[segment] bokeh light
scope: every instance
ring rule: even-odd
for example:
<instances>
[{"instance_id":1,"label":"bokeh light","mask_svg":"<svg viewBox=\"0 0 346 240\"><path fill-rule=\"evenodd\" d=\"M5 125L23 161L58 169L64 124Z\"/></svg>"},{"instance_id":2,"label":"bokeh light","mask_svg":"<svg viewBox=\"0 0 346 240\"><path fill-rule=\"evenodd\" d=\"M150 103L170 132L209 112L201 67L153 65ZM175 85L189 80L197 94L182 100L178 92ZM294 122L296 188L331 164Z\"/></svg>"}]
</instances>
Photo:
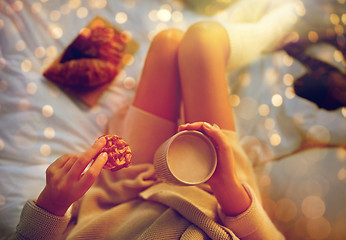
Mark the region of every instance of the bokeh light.
<instances>
[{"instance_id":1,"label":"bokeh light","mask_svg":"<svg viewBox=\"0 0 346 240\"><path fill-rule=\"evenodd\" d=\"M276 146L280 145L281 141L281 136L279 134L275 133L271 135L270 138L270 142L272 146Z\"/></svg>"},{"instance_id":2,"label":"bokeh light","mask_svg":"<svg viewBox=\"0 0 346 240\"><path fill-rule=\"evenodd\" d=\"M8 88L8 84L6 80L0 80L0 92L5 92Z\"/></svg>"},{"instance_id":3,"label":"bokeh light","mask_svg":"<svg viewBox=\"0 0 346 240\"><path fill-rule=\"evenodd\" d=\"M317 32L313 31L309 31L308 36L309 41L313 43L315 43L319 40L319 36Z\"/></svg>"},{"instance_id":4,"label":"bokeh light","mask_svg":"<svg viewBox=\"0 0 346 240\"><path fill-rule=\"evenodd\" d=\"M327 144L330 142L330 138L331 138L329 130L325 127L321 125L314 125L310 127L307 132L307 139L312 139L316 140L321 143Z\"/></svg>"},{"instance_id":5,"label":"bokeh light","mask_svg":"<svg viewBox=\"0 0 346 240\"><path fill-rule=\"evenodd\" d=\"M61 17L61 12L57 10L54 10L50 12L49 17L51 21L58 21Z\"/></svg>"},{"instance_id":6,"label":"bokeh light","mask_svg":"<svg viewBox=\"0 0 346 240\"><path fill-rule=\"evenodd\" d=\"M122 59L122 63L126 65L132 65L134 61L134 56L131 54L124 54Z\"/></svg>"},{"instance_id":7,"label":"bokeh light","mask_svg":"<svg viewBox=\"0 0 346 240\"><path fill-rule=\"evenodd\" d=\"M3 140L0 138L0 151L2 151L3 150L5 145Z\"/></svg>"},{"instance_id":8,"label":"bokeh light","mask_svg":"<svg viewBox=\"0 0 346 240\"><path fill-rule=\"evenodd\" d=\"M302 1L298 1L294 4L296 4L296 12L298 16L302 16L306 15L306 9L303 2Z\"/></svg>"},{"instance_id":9,"label":"bokeh light","mask_svg":"<svg viewBox=\"0 0 346 240\"><path fill-rule=\"evenodd\" d=\"M0 193L0 206L4 206L6 203L6 198L2 195Z\"/></svg>"},{"instance_id":10,"label":"bokeh light","mask_svg":"<svg viewBox=\"0 0 346 240\"><path fill-rule=\"evenodd\" d=\"M306 181L301 185L303 190L304 190L304 195L312 195L320 197L323 197L327 195L330 189L329 181L324 178L325 177L319 176L311 176L311 178Z\"/></svg>"},{"instance_id":11,"label":"bokeh light","mask_svg":"<svg viewBox=\"0 0 346 240\"><path fill-rule=\"evenodd\" d=\"M157 13L157 17L160 21L165 22L167 22L171 20L171 13L170 9L166 7L166 8L164 7L160 9Z\"/></svg>"},{"instance_id":12,"label":"bokeh light","mask_svg":"<svg viewBox=\"0 0 346 240\"><path fill-rule=\"evenodd\" d=\"M126 77L123 82L123 84L125 88L130 90L135 88L136 86L136 80L132 77Z\"/></svg>"},{"instance_id":13,"label":"bokeh light","mask_svg":"<svg viewBox=\"0 0 346 240\"><path fill-rule=\"evenodd\" d=\"M50 105L44 105L42 108L42 112L43 116L47 117L48 118L52 116L54 112L53 107Z\"/></svg>"},{"instance_id":14,"label":"bokeh light","mask_svg":"<svg viewBox=\"0 0 346 240\"><path fill-rule=\"evenodd\" d=\"M44 136L48 139L53 139L55 136L55 132L54 128L50 127L48 127L44 129Z\"/></svg>"},{"instance_id":15,"label":"bokeh light","mask_svg":"<svg viewBox=\"0 0 346 240\"><path fill-rule=\"evenodd\" d=\"M286 86L290 86L293 85L294 81L294 78L292 74L286 73L283 77L283 82Z\"/></svg>"},{"instance_id":16,"label":"bokeh light","mask_svg":"<svg viewBox=\"0 0 346 240\"><path fill-rule=\"evenodd\" d=\"M341 110L341 112L344 118L345 117L346 119L346 107L343 107Z\"/></svg>"},{"instance_id":17,"label":"bokeh light","mask_svg":"<svg viewBox=\"0 0 346 240\"><path fill-rule=\"evenodd\" d=\"M345 61L345 60L341 51L337 50L335 50L333 56L335 61L337 62L341 62Z\"/></svg>"},{"instance_id":18,"label":"bokeh light","mask_svg":"<svg viewBox=\"0 0 346 240\"><path fill-rule=\"evenodd\" d=\"M262 187L270 186L271 182L271 177L268 175L265 175L261 176L261 177L259 181L259 183L261 186Z\"/></svg>"},{"instance_id":19,"label":"bokeh light","mask_svg":"<svg viewBox=\"0 0 346 240\"><path fill-rule=\"evenodd\" d=\"M34 2L36 3L31 4L31 9L32 13L37 14L42 10L42 4L38 2Z\"/></svg>"},{"instance_id":20,"label":"bokeh light","mask_svg":"<svg viewBox=\"0 0 346 240\"><path fill-rule=\"evenodd\" d=\"M120 24L123 24L127 21L128 17L126 13L124 12L120 12L116 14L115 17L115 21Z\"/></svg>"},{"instance_id":21,"label":"bokeh light","mask_svg":"<svg viewBox=\"0 0 346 240\"><path fill-rule=\"evenodd\" d=\"M19 50L19 52L24 50L26 48L26 44L24 40L18 40L16 43L15 47L18 52Z\"/></svg>"},{"instance_id":22,"label":"bokeh light","mask_svg":"<svg viewBox=\"0 0 346 240\"><path fill-rule=\"evenodd\" d=\"M36 48L35 51L35 56L38 58L42 58L44 57L46 53L46 49L44 47L40 46Z\"/></svg>"},{"instance_id":23,"label":"bokeh light","mask_svg":"<svg viewBox=\"0 0 346 240\"><path fill-rule=\"evenodd\" d=\"M341 162L346 162L346 148L338 148L337 155L337 159Z\"/></svg>"},{"instance_id":24,"label":"bokeh light","mask_svg":"<svg viewBox=\"0 0 346 240\"><path fill-rule=\"evenodd\" d=\"M76 14L78 18L82 19L87 17L88 15L88 9L85 7L81 7L77 9Z\"/></svg>"},{"instance_id":25,"label":"bokeh light","mask_svg":"<svg viewBox=\"0 0 346 240\"><path fill-rule=\"evenodd\" d=\"M18 104L18 108L19 110L24 112L28 110L30 107L30 103L28 99L21 99Z\"/></svg>"},{"instance_id":26,"label":"bokeh light","mask_svg":"<svg viewBox=\"0 0 346 240\"><path fill-rule=\"evenodd\" d=\"M57 39L61 38L63 34L63 30L62 29L59 25L55 24L51 24L48 26L49 32L52 38Z\"/></svg>"},{"instance_id":27,"label":"bokeh light","mask_svg":"<svg viewBox=\"0 0 346 240\"><path fill-rule=\"evenodd\" d=\"M174 11L172 14L172 20L175 22L182 22L184 18L182 12L178 11Z\"/></svg>"},{"instance_id":28,"label":"bokeh light","mask_svg":"<svg viewBox=\"0 0 346 240\"><path fill-rule=\"evenodd\" d=\"M268 130L274 129L275 125L275 120L271 118L267 118L264 122L264 127Z\"/></svg>"},{"instance_id":29,"label":"bokeh light","mask_svg":"<svg viewBox=\"0 0 346 240\"><path fill-rule=\"evenodd\" d=\"M157 10L151 10L148 15L149 19L154 22L158 21L158 19Z\"/></svg>"},{"instance_id":30,"label":"bokeh light","mask_svg":"<svg viewBox=\"0 0 346 240\"><path fill-rule=\"evenodd\" d=\"M243 87L246 87L250 85L252 80L251 77L251 75L249 73L245 72L244 72L240 74L238 78L238 80L239 84Z\"/></svg>"},{"instance_id":31,"label":"bokeh light","mask_svg":"<svg viewBox=\"0 0 346 240\"><path fill-rule=\"evenodd\" d=\"M335 13L331 13L330 16L330 22L335 25L338 25L340 22L340 17Z\"/></svg>"},{"instance_id":32,"label":"bokeh light","mask_svg":"<svg viewBox=\"0 0 346 240\"><path fill-rule=\"evenodd\" d=\"M279 75L277 69L273 68L269 68L265 70L265 82L269 85L273 85L277 80Z\"/></svg>"},{"instance_id":33,"label":"bokeh light","mask_svg":"<svg viewBox=\"0 0 346 240\"><path fill-rule=\"evenodd\" d=\"M321 218L310 220L308 221L307 226L307 231L309 235L312 239L326 239L329 235L331 231L331 226L329 222L329 221L324 218L321 217Z\"/></svg>"},{"instance_id":34,"label":"bokeh light","mask_svg":"<svg viewBox=\"0 0 346 240\"><path fill-rule=\"evenodd\" d=\"M42 144L40 148L40 152L42 156L46 156L45 157L50 155L51 153L51 147L47 144Z\"/></svg>"},{"instance_id":35,"label":"bokeh light","mask_svg":"<svg viewBox=\"0 0 346 240\"><path fill-rule=\"evenodd\" d=\"M22 61L21 66L22 71L25 72L29 72L32 68L32 64L30 60L29 59L25 59L27 60Z\"/></svg>"},{"instance_id":36,"label":"bokeh light","mask_svg":"<svg viewBox=\"0 0 346 240\"><path fill-rule=\"evenodd\" d=\"M235 107L239 105L240 101L240 97L236 94L231 94L229 98L229 100L231 104L231 106Z\"/></svg>"},{"instance_id":37,"label":"bokeh light","mask_svg":"<svg viewBox=\"0 0 346 240\"><path fill-rule=\"evenodd\" d=\"M70 8L68 3L66 4L62 4L60 8L60 10L61 14L66 15L70 13L71 12L71 8Z\"/></svg>"},{"instance_id":38,"label":"bokeh light","mask_svg":"<svg viewBox=\"0 0 346 240\"><path fill-rule=\"evenodd\" d=\"M295 203L295 202L290 199L286 198L284 198L277 201L277 202L275 210L275 218L283 222L288 222L294 220L297 215L298 209Z\"/></svg>"},{"instance_id":39,"label":"bokeh light","mask_svg":"<svg viewBox=\"0 0 346 240\"><path fill-rule=\"evenodd\" d=\"M51 58L55 58L58 54L58 51L56 47L54 46L49 46L48 48L47 46L46 53L47 57Z\"/></svg>"},{"instance_id":40,"label":"bokeh light","mask_svg":"<svg viewBox=\"0 0 346 240\"><path fill-rule=\"evenodd\" d=\"M0 70L5 68L6 64L6 60L4 58L0 57Z\"/></svg>"},{"instance_id":41,"label":"bokeh light","mask_svg":"<svg viewBox=\"0 0 346 240\"><path fill-rule=\"evenodd\" d=\"M326 209L326 207L324 201L318 196L310 195L303 200L301 207L302 213L309 219L315 219L320 218L323 216Z\"/></svg>"},{"instance_id":42,"label":"bokeh light","mask_svg":"<svg viewBox=\"0 0 346 240\"><path fill-rule=\"evenodd\" d=\"M283 60L284 65L288 67L292 65L294 61L293 57L292 57L288 55L284 55Z\"/></svg>"},{"instance_id":43,"label":"bokeh light","mask_svg":"<svg viewBox=\"0 0 346 240\"><path fill-rule=\"evenodd\" d=\"M340 169L337 175L338 179L341 181L346 180L346 169L345 168L341 168L343 169Z\"/></svg>"},{"instance_id":44,"label":"bokeh light","mask_svg":"<svg viewBox=\"0 0 346 240\"><path fill-rule=\"evenodd\" d=\"M285 95L287 99L293 99L296 95L293 87L289 87L285 89Z\"/></svg>"},{"instance_id":45,"label":"bokeh light","mask_svg":"<svg viewBox=\"0 0 346 240\"><path fill-rule=\"evenodd\" d=\"M281 95L277 94L275 94L274 96L273 94L272 101L273 106L278 107L282 105L283 101L283 99Z\"/></svg>"},{"instance_id":46,"label":"bokeh light","mask_svg":"<svg viewBox=\"0 0 346 240\"><path fill-rule=\"evenodd\" d=\"M346 25L346 13L342 14L341 20L344 25Z\"/></svg>"},{"instance_id":47,"label":"bokeh light","mask_svg":"<svg viewBox=\"0 0 346 240\"><path fill-rule=\"evenodd\" d=\"M105 0L89 0L89 2L88 3L91 8L102 9L106 7L107 3L107 1Z\"/></svg>"},{"instance_id":48,"label":"bokeh light","mask_svg":"<svg viewBox=\"0 0 346 240\"><path fill-rule=\"evenodd\" d=\"M81 4L81 0L69 0L68 2L68 6L73 9L77 9ZM95 2L97 2L96 0Z\"/></svg>"},{"instance_id":49,"label":"bokeh light","mask_svg":"<svg viewBox=\"0 0 346 240\"><path fill-rule=\"evenodd\" d=\"M37 91L37 84L33 82L29 82L31 83L28 83L26 89L28 94L29 93L30 95L34 95Z\"/></svg>"},{"instance_id":50,"label":"bokeh light","mask_svg":"<svg viewBox=\"0 0 346 240\"><path fill-rule=\"evenodd\" d=\"M253 118L257 115L258 111L258 104L256 100L252 98L248 97L244 97L246 98L241 98L240 103L235 109L235 110L239 117L245 119L245 120L249 120Z\"/></svg>"},{"instance_id":51,"label":"bokeh light","mask_svg":"<svg viewBox=\"0 0 346 240\"><path fill-rule=\"evenodd\" d=\"M108 119L107 115L106 115L102 113L101 113L97 115L96 118L96 122L98 125L103 127L104 126L108 123Z\"/></svg>"},{"instance_id":52,"label":"bokeh light","mask_svg":"<svg viewBox=\"0 0 346 240\"><path fill-rule=\"evenodd\" d=\"M262 116L268 116L270 112L270 109L268 105L266 104L261 104L258 109L258 113Z\"/></svg>"},{"instance_id":53,"label":"bokeh light","mask_svg":"<svg viewBox=\"0 0 346 240\"><path fill-rule=\"evenodd\" d=\"M122 42L127 43L131 41L133 37L131 36L133 35L130 31L126 31L126 30L122 32L121 33L120 38Z\"/></svg>"}]
</instances>

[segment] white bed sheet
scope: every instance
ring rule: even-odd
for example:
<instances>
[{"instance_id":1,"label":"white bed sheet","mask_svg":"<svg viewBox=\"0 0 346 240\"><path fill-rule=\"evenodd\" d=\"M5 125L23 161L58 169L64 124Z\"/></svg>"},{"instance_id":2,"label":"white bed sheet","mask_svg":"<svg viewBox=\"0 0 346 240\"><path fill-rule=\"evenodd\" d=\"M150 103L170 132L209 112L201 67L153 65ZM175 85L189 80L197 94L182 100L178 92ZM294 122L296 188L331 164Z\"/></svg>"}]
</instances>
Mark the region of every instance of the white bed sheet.
<instances>
[{"instance_id":1,"label":"white bed sheet","mask_svg":"<svg viewBox=\"0 0 346 240\"><path fill-rule=\"evenodd\" d=\"M268 163L258 176L260 185L263 195L263 202L266 209L274 223L285 235L287 239L322 239L341 240L346 238L346 231L345 227L346 221L346 193L345 189L346 185L346 152L345 148L339 147L337 148L316 148L294 154L283 158L280 161Z\"/></svg>"},{"instance_id":2,"label":"white bed sheet","mask_svg":"<svg viewBox=\"0 0 346 240\"><path fill-rule=\"evenodd\" d=\"M61 1L32 0L28 1L8 0L0 3L0 238L15 228L22 207L26 200L35 198L45 185L45 171L48 165L64 153L84 151L102 133L111 114L127 106L132 100L139 78L142 65L152 36L160 30L170 27L185 29L192 23L204 19L215 19L226 25L242 21L237 16L237 6L246 6L251 0L238 1L227 10L213 17L201 16L191 11L178 1L160 0L142 1L130 0L108 1L104 0L90 1L67 0ZM300 156L293 153L298 149L307 136L313 140L326 142L340 145L345 145L345 120L346 112L343 108L330 113L316 108L312 103L290 94L291 85L284 81L291 77L295 78L306 70L291 59L281 50L263 56L242 68L230 73L229 78L232 100L241 100L234 108L239 134L244 147L249 151L251 159L260 166L264 163L288 156L299 162ZM132 61L116 79L105 92L97 105L90 109L65 93L42 76L42 71L74 38L83 27L96 15L100 15L121 29L130 32L134 39L140 46ZM330 157L339 163L334 171L345 171L345 158L336 154ZM304 4L314 3L310 9L320 9L322 14L330 14L319 8L329 1L309 1ZM156 15L160 10L169 12L171 17L167 22L164 15ZM283 102L275 107L272 102L274 95L280 102L280 95ZM272 179L286 180L285 176L273 175ZM343 196L345 195L344 179L341 184ZM279 0L271 0L272 4L278 4ZM298 31L305 31L302 27Z\"/></svg>"}]
</instances>

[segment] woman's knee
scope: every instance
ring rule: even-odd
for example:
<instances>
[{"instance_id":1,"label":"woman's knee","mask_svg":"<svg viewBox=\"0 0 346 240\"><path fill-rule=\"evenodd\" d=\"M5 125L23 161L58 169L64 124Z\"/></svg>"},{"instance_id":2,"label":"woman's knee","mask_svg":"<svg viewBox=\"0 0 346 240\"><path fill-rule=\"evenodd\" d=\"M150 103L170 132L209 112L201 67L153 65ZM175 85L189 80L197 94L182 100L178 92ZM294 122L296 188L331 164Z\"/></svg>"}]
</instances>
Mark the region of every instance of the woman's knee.
<instances>
[{"instance_id":1,"label":"woman's knee","mask_svg":"<svg viewBox=\"0 0 346 240\"><path fill-rule=\"evenodd\" d=\"M226 58L228 59L230 48L230 43L228 34L225 28L219 23L215 21L203 21L192 24L185 33L183 40L185 46L186 44L191 50L195 51L194 47L202 49L207 48L212 48L212 49L216 47L221 49L225 54Z\"/></svg>"},{"instance_id":2,"label":"woman's knee","mask_svg":"<svg viewBox=\"0 0 346 240\"><path fill-rule=\"evenodd\" d=\"M224 27L219 23L216 21L211 21L205 20L207 21L200 21L193 24L188 28L188 31L196 31L196 33L204 34L207 33L211 33L211 32L219 34L218 33L224 34L226 31Z\"/></svg>"},{"instance_id":3,"label":"woman's knee","mask_svg":"<svg viewBox=\"0 0 346 240\"><path fill-rule=\"evenodd\" d=\"M168 51L172 50L176 50L179 46L184 34L183 31L181 31L177 29L168 29L160 32L153 38L152 43L151 42L152 47L156 48L156 47L160 49L160 51L163 51L168 50Z\"/></svg>"}]
</instances>

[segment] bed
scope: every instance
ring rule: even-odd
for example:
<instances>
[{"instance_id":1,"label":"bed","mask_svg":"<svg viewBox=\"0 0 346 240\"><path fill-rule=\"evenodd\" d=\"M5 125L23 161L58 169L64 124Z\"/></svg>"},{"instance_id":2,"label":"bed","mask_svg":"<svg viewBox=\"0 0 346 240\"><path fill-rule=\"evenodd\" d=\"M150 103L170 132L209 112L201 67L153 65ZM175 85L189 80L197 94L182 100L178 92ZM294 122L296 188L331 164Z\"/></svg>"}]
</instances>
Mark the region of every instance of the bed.
<instances>
[{"instance_id":1,"label":"bed","mask_svg":"<svg viewBox=\"0 0 346 240\"><path fill-rule=\"evenodd\" d=\"M22 208L26 200L36 198L45 184L45 169L57 158L66 153L84 151L103 132L111 115L116 112L121 113L132 101L139 79L143 63L152 37L161 30L172 27L184 30L192 23L203 19L216 20L225 25L257 24L255 20L243 19L240 9L253 7L256 1L250 0L231 1L222 11L212 15L200 14L180 0L152 0L148 1L126 0L109 1L105 0L86 1L82 0L57 1L41 0L33 1L7 0L0 2L0 238L5 239L15 228ZM294 94L292 82L306 72L306 68L280 48L257 53L245 63L228 73L230 93L240 139L254 165L262 192L264 206L275 223L288 239L346 239L346 108L342 107L331 111L318 108L315 104ZM43 72L56 59L87 24L98 15L125 32L138 44L138 48L128 55L128 61L114 79L89 105L81 98L66 91L43 76ZM297 0L297 18L289 36L311 40L310 54L334 65L345 74L345 60L338 50L327 44L313 44L313 36L321 36L328 29L345 32L345 0ZM261 1L263 15L288 1L274 0ZM279 41L289 39L275 39Z\"/></svg>"}]
</instances>

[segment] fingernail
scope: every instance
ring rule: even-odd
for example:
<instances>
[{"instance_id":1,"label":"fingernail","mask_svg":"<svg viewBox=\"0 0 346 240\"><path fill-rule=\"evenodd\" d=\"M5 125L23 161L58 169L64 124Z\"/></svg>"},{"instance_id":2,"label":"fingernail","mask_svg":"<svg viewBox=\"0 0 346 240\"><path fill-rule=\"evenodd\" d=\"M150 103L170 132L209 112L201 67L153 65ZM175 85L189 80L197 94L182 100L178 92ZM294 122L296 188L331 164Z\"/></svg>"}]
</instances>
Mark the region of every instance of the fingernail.
<instances>
[{"instance_id":1,"label":"fingernail","mask_svg":"<svg viewBox=\"0 0 346 240\"><path fill-rule=\"evenodd\" d=\"M207 128L212 128L212 125L207 122L205 122L204 121L203 126Z\"/></svg>"},{"instance_id":2,"label":"fingernail","mask_svg":"<svg viewBox=\"0 0 346 240\"><path fill-rule=\"evenodd\" d=\"M104 136L99 137L96 141L96 142L100 143L104 143L106 140Z\"/></svg>"},{"instance_id":3,"label":"fingernail","mask_svg":"<svg viewBox=\"0 0 346 240\"><path fill-rule=\"evenodd\" d=\"M221 128L216 124L214 123L212 127L218 130Z\"/></svg>"}]
</instances>

